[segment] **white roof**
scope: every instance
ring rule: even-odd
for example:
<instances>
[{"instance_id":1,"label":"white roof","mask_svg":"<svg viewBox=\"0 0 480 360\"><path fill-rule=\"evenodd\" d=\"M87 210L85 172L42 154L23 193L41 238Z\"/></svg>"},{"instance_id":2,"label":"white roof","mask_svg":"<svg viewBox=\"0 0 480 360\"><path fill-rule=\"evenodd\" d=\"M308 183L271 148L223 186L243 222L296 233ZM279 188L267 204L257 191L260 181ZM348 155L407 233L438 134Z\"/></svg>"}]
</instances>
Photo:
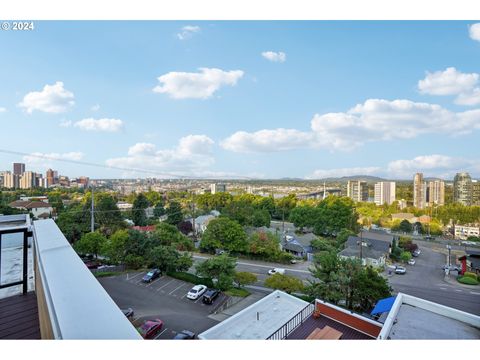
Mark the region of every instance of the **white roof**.
<instances>
[{"instance_id":1,"label":"white roof","mask_svg":"<svg viewBox=\"0 0 480 360\"><path fill-rule=\"evenodd\" d=\"M256 339L265 340L272 334L308 305L309 303L279 290L277 290L215 326L198 335L199 339L228 339L232 340L239 339Z\"/></svg>"}]
</instances>

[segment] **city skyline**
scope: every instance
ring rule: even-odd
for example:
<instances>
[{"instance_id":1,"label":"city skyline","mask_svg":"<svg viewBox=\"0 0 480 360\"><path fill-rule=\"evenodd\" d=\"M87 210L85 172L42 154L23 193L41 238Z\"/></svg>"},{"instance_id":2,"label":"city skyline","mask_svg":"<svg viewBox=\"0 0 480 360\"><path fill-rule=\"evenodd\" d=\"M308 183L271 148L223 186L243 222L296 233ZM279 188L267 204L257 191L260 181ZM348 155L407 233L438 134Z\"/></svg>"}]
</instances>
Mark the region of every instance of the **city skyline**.
<instances>
[{"instance_id":1,"label":"city skyline","mask_svg":"<svg viewBox=\"0 0 480 360\"><path fill-rule=\"evenodd\" d=\"M480 123L479 70L474 59L480 54L479 27L468 21L450 22L253 22L175 21L148 23L70 23L38 22L35 32L11 35L0 33L4 49L13 55L0 60L0 73L9 86L0 89L0 122L6 133L22 134L22 143L15 137L2 138L2 149L121 168L151 171L152 175L133 171L82 166L36 157L0 153L0 170L9 170L12 162L23 162L33 171L44 173L47 168L54 168L65 174L95 178L122 178L157 177L153 173L202 178L320 179L331 177L368 175L393 180L410 180L415 172L422 172L426 178L452 179L459 172L469 172L474 179L480 177L480 161L474 151ZM35 54L38 61L32 63L22 58L25 52Z\"/></svg>"}]
</instances>

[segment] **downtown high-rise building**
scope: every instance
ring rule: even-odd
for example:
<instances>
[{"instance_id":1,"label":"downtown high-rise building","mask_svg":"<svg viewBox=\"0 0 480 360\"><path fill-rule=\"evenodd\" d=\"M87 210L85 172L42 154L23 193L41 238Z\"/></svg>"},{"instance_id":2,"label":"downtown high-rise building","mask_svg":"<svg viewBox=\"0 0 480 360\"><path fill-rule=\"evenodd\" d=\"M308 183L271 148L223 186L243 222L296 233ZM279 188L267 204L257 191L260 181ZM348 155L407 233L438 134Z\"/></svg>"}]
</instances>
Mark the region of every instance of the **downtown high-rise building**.
<instances>
[{"instance_id":1,"label":"downtown high-rise building","mask_svg":"<svg viewBox=\"0 0 480 360\"><path fill-rule=\"evenodd\" d=\"M347 182L347 196L349 197L353 200L359 202L364 202L368 201L368 187L366 182L364 181L359 181L355 180L355 181L352 180Z\"/></svg>"},{"instance_id":2,"label":"downtown high-rise building","mask_svg":"<svg viewBox=\"0 0 480 360\"><path fill-rule=\"evenodd\" d=\"M386 204L391 205L396 199L395 195L396 191L396 182L379 182L375 184L374 191L374 200L375 204L380 205Z\"/></svg>"},{"instance_id":3,"label":"downtown high-rise building","mask_svg":"<svg viewBox=\"0 0 480 360\"><path fill-rule=\"evenodd\" d=\"M425 207L426 203L426 184L424 181L423 177L423 173L416 173L414 177L413 186L413 206L419 209L423 209Z\"/></svg>"},{"instance_id":4,"label":"downtown high-rise building","mask_svg":"<svg viewBox=\"0 0 480 360\"><path fill-rule=\"evenodd\" d=\"M20 187L20 175L18 175L14 174L9 171L8 171L4 173L3 180L3 186L6 188L12 189L16 189Z\"/></svg>"},{"instance_id":5,"label":"downtown high-rise building","mask_svg":"<svg viewBox=\"0 0 480 360\"><path fill-rule=\"evenodd\" d=\"M442 180L431 180L426 183L426 201L428 206L432 206L436 205L443 206L445 202L445 182Z\"/></svg>"},{"instance_id":6,"label":"downtown high-rise building","mask_svg":"<svg viewBox=\"0 0 480 360\"><path fill-rule=\"evenodd\" d=\"M214 194L222 192L226 192L226 184L218 184L214 183L210 185L211 194Z\"/></svg>"},{"instance_id":7,"label":"downtown high-rise building","mask_svg":"<svg viewBox=\"0 0 480 360\"><path fill-rule=\"evenodd\" d=\"M23 163L13 163L13 174L18 175L22 175L25 171L25 164Z\"/></svg>"},{"instance_id":8,"label":"downtown high-rise building","mask_svg":"<svg viewBox=\"0 0 480 360\"><path fill-rule=\"evenodd\" d=\"M55 184L55 174L54 170L50 169L48 169L46 173L46 179L47 187L49 187Z\"/></svg>"},{"instance_id":9,"label":"downtown high-rise building","mask_svg":"<svg viewBox=\"0 0 480 360\"><path fill-rule=\"evenodd\" d=\"M23 189L28 189L36 187L36 173L31 171L28 171L23 173L20 179L20 188Z\"/></svg>"},{"instance_id":10,"label":"downtown high-rise building","mask_svg":"<svg viewBox=\"0 0 480 360\"><path fill-rule=\"evenodd\" d=\"M472 180L469 173L464 172L455 174L454 183L453 196L454 202L460 203L464 205L468 206L472 205L473 195L473 191Z\"/></svg>"},{"instance_id":11,"label":"downtown high-rise building","mask_svg":"<svg viewBox=\"0 0 480 360\"><path fill-rule=\"evenodd\" d=\"M480 204L480 181L476 180L472 180L472 205L476 205L479 206Z\"/></svg>"}]
</instances>

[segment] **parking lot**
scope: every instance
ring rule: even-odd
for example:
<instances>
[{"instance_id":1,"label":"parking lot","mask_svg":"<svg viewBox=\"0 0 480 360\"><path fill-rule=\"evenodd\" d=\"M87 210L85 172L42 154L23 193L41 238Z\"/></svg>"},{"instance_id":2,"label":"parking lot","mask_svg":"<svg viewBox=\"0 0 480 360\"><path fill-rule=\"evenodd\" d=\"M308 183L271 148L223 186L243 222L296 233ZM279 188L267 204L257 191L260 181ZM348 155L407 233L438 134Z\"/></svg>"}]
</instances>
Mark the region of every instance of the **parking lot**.
<instances>
[{"instance_id":1,"label":"parking lot","mask_svg":"<svg viewBox=\"0 0 480 360\"><path fill-rule=\"evenodd\" d=\"M134 320L134 326L139 324L145 319L160 319L165 323L158 339L172 339L178 331L189 330L198 334L215 325L217 321L208 317L227 300L227 296L222 293L211 305L205 305L200 297L196 300L190 300L186 296L193 284L165 276L156 279L150 283L143 283L142 278L147 272L136 272L98 279L101 284L120 308L131 308L135 311Z\"/></svg>"}]
</instances>

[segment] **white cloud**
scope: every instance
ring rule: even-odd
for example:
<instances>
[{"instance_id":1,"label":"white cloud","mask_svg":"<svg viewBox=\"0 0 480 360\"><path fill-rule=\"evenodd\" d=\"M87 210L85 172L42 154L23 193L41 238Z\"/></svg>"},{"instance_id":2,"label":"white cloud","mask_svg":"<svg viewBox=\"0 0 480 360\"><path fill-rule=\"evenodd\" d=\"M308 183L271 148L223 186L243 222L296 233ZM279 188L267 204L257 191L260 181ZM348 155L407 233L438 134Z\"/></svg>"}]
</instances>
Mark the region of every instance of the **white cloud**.
<instances>
[{"instance_id":1,"label":"white cloud","mask_svg":"<svg viewBox=\"0 0 480 360\"><path fill-rule=\"evenodd\" d=\"M209 98L218 90L223 86L232 86L236 85L237 81L243 76L244 72L240 70L228 71L224 71L220 69L212 68L200 68L198 73L176 72L170 72L157 78L161 85L156 86L153 90L154 92L167 94L174 99L205 99Z\"/></svg>"},{"instance_id":2,"label":"white cloud","mask_svg":"<svg viewBox=\"0 0 480 360\"><path fill-rule=\"evenodd\" d=\"M253 133L249 133L244 131L239 131L235 133L221 142L221 146L225 149L229 151L246 153L251 152L268 152L290 150L309 146L313 139L313 134L292 129L288 129L278 128L280 129L268 130L261 130Z\"/></svg>"},{"instance_id":3,"label":"white cloud","mask_svg":"<svg viewBox=\"0 0 480 360\"><path fill-rule=\"evenodd\" d=\"M350 150L372 141L385 141L399 139L411 139L422 135L435 134L464 135L480 128L480 109L456 113L447 110L438 105L425 103L419 103L406 100L396 100L370 99L343 113L315 114L311 122L311 132L304 132L293 129L286 129L262 130L251 133L239 131L222 141L221 146L228 150L236 152L268 152L306 148L322 148L330 150Z\"/></svg>"},{"instance_id":4,"label":"white cloud","mask_svg":"<svg viewBox=\"0 0 480 360\"><path fill-rule=\"evenodd\" d=\"M4 107L0 107L0 113L6 112L8 110Z\"/></svg>"},{"instance_id":5,"label":"white cloud","mask_svg":"<svg viewBox=\"0 0 480 360\"><path fill-rule=\"evenodd\" d=\"M31 92L25 95L22 102L17 105L24 108L26 112L31 114L35 110L36 110L48 113L61 113L67 111L70 107L74 105L74 94L64 88L63 82L58 81L53 85L45 85L42 91L38 92Z\"/></svg>"},{"instance_id":6,"label":"white cloud","mask_svg":"<svg viewBox=\"0 0 480 360\"><path fill-rule=\"evenodd\" d=\"M282 63L286 61L286 55L284 52L280 52L266 51L267 52L262 52L261 55L266 59L273 62L278 62Z\"/></svg>"},{"instance_id":7,"label":"white cloud","mask_svg":"<svg viewBox=\"0 0 480 360\"><path fill-rule=\"evenodd\" d=\"M34 166L38 167L42 172L46 168L50 168L54 167L53 162L55 160L69 160L78 161L83 159L84 155L82 152L80 152L54 153L56 152L48 153L34 152L29 155L23 156L23 159L27 165Z\"/></svg>"},{"instance_id":8,"label":"white cloud","mask_svg":"<svg viewBox=\"0 0 480 360\"><path fill-rule=\"evenodd\" d=\"M471 91L477 83L479 78L479 74L473 73L468 74L457 71L454 67L450 67L443 71L438 71L433 73L427 72L426 77L418 82L419 91L425 94L436 95L455 95Z\"/></svg>"},{"instance_id":9,"label":"white cloud","mask_svg":"<svg viewBox=\"0 0 480 360\"><path fill-rule=\"evenodd\" d=\"M201 28L198 26L194 26L189 25L182 27L181 32L177 33L177 35L178 39L183 40L191 38L193 35L194 34L200 32Z\"/></svg>"},{"instance_id":10,"label":"white cloud","mask_svg":"<svg viewBox=\"0 0 480 360\"><path fill-rule=\"evenodd\" d=\"M469 27L469 32L470 38L476 41L480 41L480 23L475 23Z\"/></svg>"},{"instance_id":11,"label":"white cloud","mask_svg":"<svg viewBox=\"0 0 480 360\"><path fill-rule=\"evenodd\" d=\"M453 178L456 172L463 171L478 171L480 168L480 161L462 158L436 154L419 156L412 159L391 161L387 167L387 172L391 177L402 178L412 178L416 172L422 172L426 176L436 176L447 179Z\"/></svg>"},{"instance_id":12,"label":"white cloud","mask_svg":"<svg viewBox=\"0 0 480 360\"><path fill-rule=\"evenodd\" d=\"M310 175L305 178L309 179L320 179L332 177L339 177L359 175L377 175L381 171L381 167L375 167L355 167L349 168L327 169L320 169L316 170Z\"/></svg>"},{"instance_id":13,"label":"white cloud","mask_svg":"<svg viewBox=\"0 0 480 360\"><path fill-rule=\"evenodd\" d=\"M87 118L82 120L81 120L74 123L73 126L88 131L118 132L123 128L124 124L122 120L105 118L99 119Z\"/></svg>"},{"instance_id":14,"label":"white cloud","mask_svg":"<svg viewBox=\"0 0 480 360\"><path fill-rule=\"evenodd\" d=\"M161 172L167 171L171 173L175 172L181 174L193 173L197 176L198 172L207 168L214 163L212 152L214 141L205 135L189 135L180 139L177 146L172 149L162 149L158 150L154 144L148 143L138 143L130 147L128 151L128 156L124 157L108 159L105 163L109 166L125 168L139 169L154 172L156 171Z\"/></svg>"},{"instance_id":15,"label":"white cloud","mask_svg":"<svg viewBox=\"0 0 480 360\"><path fill-rule=\"evenodd\" d=\"M457 95L457 96L454 102L460 105L466 105L471 106L480 104L480 89L477 85L480 78L479 73L463 73L457 70L453 67L450 67L445 70L432 73L427 72L426 77L418 82L418 88L421 93L433 95Z\"/></svg>"}]
</instances>

